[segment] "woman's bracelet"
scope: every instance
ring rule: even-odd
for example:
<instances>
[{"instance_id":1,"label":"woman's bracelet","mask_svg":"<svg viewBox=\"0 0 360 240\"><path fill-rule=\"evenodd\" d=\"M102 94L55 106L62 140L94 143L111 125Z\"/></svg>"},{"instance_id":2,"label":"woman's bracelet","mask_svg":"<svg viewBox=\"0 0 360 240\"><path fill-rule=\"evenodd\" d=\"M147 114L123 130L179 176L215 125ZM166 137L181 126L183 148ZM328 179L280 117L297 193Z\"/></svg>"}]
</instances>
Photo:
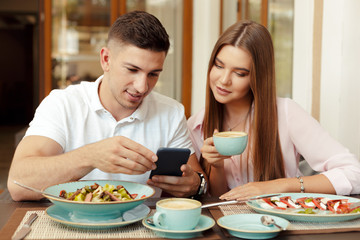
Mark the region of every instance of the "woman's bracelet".
<instances>
[{"instance_id":1,"label":"woman's bracelet","mask_svg":"<svg viewBox=\"0 0 360 240\"><path fill-rule=\"evenodd\" d=\"M300 185L300 189L301 193L304 193L305 192L305 188L303 182L304 184L302 177L301 176L297 176L298 180L299 178Z\"/></svg>"}]
</instances>

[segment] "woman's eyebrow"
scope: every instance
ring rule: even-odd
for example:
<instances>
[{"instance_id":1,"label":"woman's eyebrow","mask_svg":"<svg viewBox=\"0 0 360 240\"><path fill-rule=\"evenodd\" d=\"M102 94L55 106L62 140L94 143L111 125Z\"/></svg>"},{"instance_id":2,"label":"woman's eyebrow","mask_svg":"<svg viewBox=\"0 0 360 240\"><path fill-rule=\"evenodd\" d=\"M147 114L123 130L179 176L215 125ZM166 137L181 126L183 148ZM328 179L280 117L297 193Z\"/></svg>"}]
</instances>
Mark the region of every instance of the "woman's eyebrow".
<instances>
[{"instance_id":1,"label":"woman's eyebrow","mask_svg":"<svg viewBox=\"0 0 360 240\"><path fill-rule=\"evenodd\" d=\"M220 59L216 57L215 59L215 63L217 61L218 62L224 65L224 64Z\"/></svg>"},{"instance_id":2,"label":"woman's eyebrow","mask_svg":"<svg viewBox=\"0 0 360 240\"><path fill-rule=\"evenodd\" d=\"M251 71L245 68L235 68L236 70L247 71L245 72L249 72ZM216 57L215 60L216 61L217 61L223 65L225 64L221 61L221 60Z\"/></svg>"},{"instance_id":3,"label":"woman's eyebrow","mask_svg":"<svg viewBox=\"0 0 360 240\"><path fill-rule=\"evenodd\" d=\"M235 68L236 70L247 71L245 72L249 72L251 71L245 68Z\"/></svg>"}]
</instances>

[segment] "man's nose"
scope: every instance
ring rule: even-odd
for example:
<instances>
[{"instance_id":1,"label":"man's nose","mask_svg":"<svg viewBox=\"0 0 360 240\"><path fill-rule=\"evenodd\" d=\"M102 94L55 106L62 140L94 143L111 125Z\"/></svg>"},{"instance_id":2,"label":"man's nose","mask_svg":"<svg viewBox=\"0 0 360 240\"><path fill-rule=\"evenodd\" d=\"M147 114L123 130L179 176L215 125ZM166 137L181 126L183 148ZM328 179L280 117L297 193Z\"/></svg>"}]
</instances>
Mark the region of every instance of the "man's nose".
<instances>
[{"instance_id":1,"label":"man's nose","mask_svg":"<svg viewBox=\"0 0 360 240\"><path fill-rule=\"evenodd\" d=\"M141 93L145 93L148 89L148 87L147 76L145 75L140 75L138 76L137 77L137 78L134 82L134 88L135 88L137 92Z\"/></svg>"}]
</instances>

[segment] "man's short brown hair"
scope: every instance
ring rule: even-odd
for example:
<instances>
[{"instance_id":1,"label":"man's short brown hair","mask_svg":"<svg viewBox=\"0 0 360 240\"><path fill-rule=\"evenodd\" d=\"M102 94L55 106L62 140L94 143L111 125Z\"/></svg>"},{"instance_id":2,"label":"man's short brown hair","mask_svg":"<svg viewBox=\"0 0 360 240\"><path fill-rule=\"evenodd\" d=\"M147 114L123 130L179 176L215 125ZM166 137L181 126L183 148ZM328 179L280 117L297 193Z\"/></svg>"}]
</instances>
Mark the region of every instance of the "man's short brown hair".
<instances>
[{"instance_id":1,"label":"man's short brown hair","mask_svg":"<svg viewBox=\"0 0 360 240\"><path fill-rule=\"evenodd\" d=\"M143 11L134 11L125 14L119 17L114 23L111 27L108 34L108 43L113 40L118 41L124 44L130 44L140 48L159 52L164 51L167 53L170 45L169 41L169 37L165 29L159 20L153 15Z\"/></svg>"}]
</instances>

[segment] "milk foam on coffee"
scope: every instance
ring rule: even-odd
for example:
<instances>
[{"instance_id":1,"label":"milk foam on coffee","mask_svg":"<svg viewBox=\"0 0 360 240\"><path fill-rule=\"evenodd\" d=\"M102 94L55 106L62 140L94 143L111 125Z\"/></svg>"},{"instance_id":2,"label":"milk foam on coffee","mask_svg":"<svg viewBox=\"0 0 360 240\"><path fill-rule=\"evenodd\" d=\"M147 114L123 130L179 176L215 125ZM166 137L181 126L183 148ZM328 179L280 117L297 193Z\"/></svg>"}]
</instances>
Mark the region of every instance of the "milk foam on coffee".
<instances>
[{"instance_id":1,"label":"milk foam on coffee","mask_svg":"<svg viewBox=\"0 0 360 240\"><path fill-rule=\"evenodd\" d=\"M214 134L219 137L240 137L248 135L244 132L222 132Z\"/></svg>"},{"instance_id":2,"label":"milk foam on coffee","mask_svg":"<svg viewBox=\"0 0 360 240\"><path fill-rule=\"evenodd\" d=\"M174 200L170 201L166 201L160 204L162 205L159 205L163 208L176 209L191 209L199 207L199 205L193 202L180 200Z\"/></svg>"}]
</instances>

